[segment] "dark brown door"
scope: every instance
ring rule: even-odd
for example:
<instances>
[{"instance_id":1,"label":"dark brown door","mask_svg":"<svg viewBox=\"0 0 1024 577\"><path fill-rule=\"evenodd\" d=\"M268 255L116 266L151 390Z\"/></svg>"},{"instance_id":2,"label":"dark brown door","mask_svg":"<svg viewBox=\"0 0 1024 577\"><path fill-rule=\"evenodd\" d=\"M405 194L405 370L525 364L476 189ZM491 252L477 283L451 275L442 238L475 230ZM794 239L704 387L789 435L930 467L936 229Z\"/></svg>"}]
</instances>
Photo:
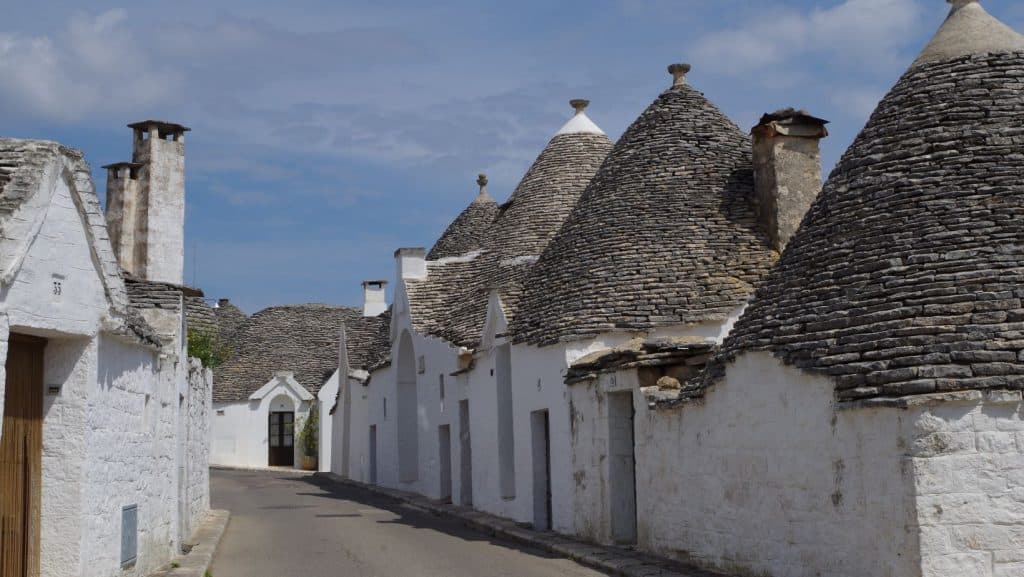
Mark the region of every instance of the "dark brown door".
<instances>
[{"instance_id":1,"label":"dark brown door","mask_svg":"<svg viewBox=\"0 0 1024 577\"><path fill-rule=\"evenodd\" d=\"M294 467L294 412L271 412L269 418L269 466Z\"/></svg>"},{"instance_id":2,"label":"dark brown door","mask_svg":"<svg viewBox=\"0 0 1024 577\"><path fill-rule=\"evenodd\" d=\"M40 508L42 439L43 367L45 340L11 334L6 365L6 379L2 437L0 441L0 574L4 577L39 577Z\"/></svg>"}]
</instances>

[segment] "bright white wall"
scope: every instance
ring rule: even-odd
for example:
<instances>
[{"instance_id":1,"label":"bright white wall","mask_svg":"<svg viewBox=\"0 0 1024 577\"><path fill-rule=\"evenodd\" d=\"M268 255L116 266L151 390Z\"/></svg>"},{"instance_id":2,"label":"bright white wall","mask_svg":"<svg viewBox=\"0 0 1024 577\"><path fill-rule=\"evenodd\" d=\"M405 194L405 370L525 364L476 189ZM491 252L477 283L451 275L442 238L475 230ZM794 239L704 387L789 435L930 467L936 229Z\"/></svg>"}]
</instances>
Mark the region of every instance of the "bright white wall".
<instances>
[{"instance_id":1,"label":"bright white wall","mask_svg":"<svg viewBox=\"0 0 1024 577\"><path fill-rule=\"evenodd\" d=\"M277 386L259 401L250 401L230 403L214 403L212 421L212 445L209 464L216 466L251 468L267 468L269 460L268 427L269 412L274 411L294 411L296 422L296 465L300 464L300 453L298 443L298 432L300 428L300 420L307 419L311 404L301 400L291 388L280 382Z\"/></svg>"},{"instance_id":2,"label":"bright white wall","mask_svg":"<svg viewBox=\"0 0 1024 577\"><path fill-rule=\"evenodd\" d=\"M923 577L1004 577L1024 575L1024 415L1018 392L954 402L947 401L913 409L908 417L914 423L914 437L908 448L910 465L915 477L914 490L921 547Z\"/></svg>"},{"instance_id":3,"label":"bright white wall","mask_svg":"<svg viewBox=\"0 0 1024 577\"><path fill-rule=\"evenodd\" d=\"M185 498L187 517L184 527L184 536L189 536L199 525L210 509L209 478L209 466L211 439L211 416L213 372L203 368L199 359L189 359L188 378L187 412L184 429L187 479Z\"/></svg>"},{"instance_id":4,"label":"bright white wall","mask_svg":"<svg viewBox=\"0 0 1024 577\"><path fill-rule=\"evenodd\" d=\"M12 327L31 327L39 331L54 331L66 334L92 335L96 333L100 319L105 315L109 307L102 282L95 266L90 246L80 214L71 195L71 189L65 179L57 179L51 202L37 234L33 239L20 268L11 285L3 289L3 302ZM54 283L60 283L60 294L55 294Z\"/></svg>"},{"instance_id":5,"label":"bright white wall","mask_svg":"<svg viewBox=\"0 0 1024 577\"><path fill-rule=\"evenodd\" d=\"M339 387L339 374L336 370L329 380L323 385L317 395L320 413L320 430L318 468L320 472L333 472L336 466L340 471L341 459L341 439L343 435L344 428L340 426L335 430L335 418L342 419L340 414L333 416L329 413L335 405ZM334 454L335 439L336 435L339 440L339 451L336 458ZM338 406L336 413L342 412L342 399L337 399Z\"/></svg>"},{"instance_id":6,"label":"bright white wall","mask_svg":"<svg viewBox=\"0 0 1024 577\"><path fill-rule=\"evenodd\" d=\"M638 527L640 547L665 555L734 572L807 577L826 575L833 577L902 577L918 574L912 471L905 459L912 421L900 409L882 408L834 411L832 381L784 365L768 353L744 354L728 367L727 377L708 391L704 400L670 410L647 410L639 391L635 391L637 462Z\"/></svg>"}]
</instances>

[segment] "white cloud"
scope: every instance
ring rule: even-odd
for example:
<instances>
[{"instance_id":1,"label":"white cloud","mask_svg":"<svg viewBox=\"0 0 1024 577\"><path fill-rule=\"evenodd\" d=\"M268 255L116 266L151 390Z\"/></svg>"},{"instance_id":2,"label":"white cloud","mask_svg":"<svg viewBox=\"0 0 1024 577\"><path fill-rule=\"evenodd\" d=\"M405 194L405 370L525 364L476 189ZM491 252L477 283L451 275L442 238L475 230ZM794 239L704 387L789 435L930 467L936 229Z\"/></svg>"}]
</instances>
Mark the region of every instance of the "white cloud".
<instances>
[{"instance_id":1,"label":"white cloud","mask_svg":"<svg viewBox=\"0 0 1024 577\"><path fill-rule=\"evenodd\" d=\"M899 61L900 53L919 25L921 11L916 0L846 0L828 9L816 8L809 12L800 12L784 6L764 10L773 16L769 19L752 20L740 26L712 33L700 39L696 45L697 56L702 60L715 63L717 68L727 73L741 74L771 66L788 65L798 67L803 58L816 59L824 56L832 62L842 61L844 65L871 69L886 68Z\"/></svg>"},{"instance_id":2,"label":"white cloud","mask_svg":"<svg viewBox=\"0 0 1024 577\"><path fill-rule=\"evenodd\" d=\"M50 36L27 36L14 33L0 33L0 76L5 80L0 86L0 100L6 100L23 110L46 120L80 120L83 116L112 114L143 110L175 95L180 79L174 72L158 69L147 59L126 23L127 13L124 9L115 9L92 16L81 14L72 17L62 34Z\"/></svg>"}]
</instances>

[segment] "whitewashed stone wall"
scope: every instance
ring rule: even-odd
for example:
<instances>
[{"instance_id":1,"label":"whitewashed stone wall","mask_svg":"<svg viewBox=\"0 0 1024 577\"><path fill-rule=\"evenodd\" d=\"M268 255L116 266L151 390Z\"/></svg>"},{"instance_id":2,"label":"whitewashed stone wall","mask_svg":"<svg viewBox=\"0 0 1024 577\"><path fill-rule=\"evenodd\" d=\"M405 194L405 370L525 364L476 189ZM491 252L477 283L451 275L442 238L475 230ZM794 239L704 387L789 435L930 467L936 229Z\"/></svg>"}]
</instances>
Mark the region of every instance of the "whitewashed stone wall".
<instances>
[{"instance_id":1,"label":"whitewashed stone wall","mask_svg":"<svg viewBox=\"0 0 1024 577\"><path fill-rule=\"evenodd\" d=\"M342 439L344 427L335 429L335 418L342 420L342 415L331 415L331 411L337 401L336 414L342 410L342 400L337 398L339 390L339 371L335 371L323 386L317 394L320 413L320 432L318 466L320 472L330 472L341 466L341 441L335 445L335 438ZM336 466L334 452L335 446L339 448Z\"/></svg>"},{"instance_id":2,"label":"whitewashed stone wall","mask_svg":"<svg viewBox=\"0 0 1024 577\"><path fill-rule=\"evenodd\" d=\"M703 401L671 410L646 411L644 399L636 392L637 495L639 546L660 554L743 574L784 575L788 577L855 576L902 577L919 574L920 561L914 509L913 472L905 457L912 443L912 416L894 407L835 411L831 381L785 366L767 353L745 354L729 366L726 378L710 390Z\"/></svg>"},{"instance_id":3,"label":"whitewashed stone wall","mask_svg":"<svg viewBox=\"0 0 1024 577\"><path fill-rule=\"evenodd\" d=\"M906 447L914 479L914 491L921 547L923 577L1007 577L1024 575L1024 416L1020 392L1009 394L965 394L962 401L947 401L910 409L909 418L914 426L912 442Z\"/></svg>"},{"instance_id":4,"label":"whitewashed stone wall","mask_svg":"<svg viewBox=\"0 0 1024 577\"><path fill-rule=\"evenodd\" d=\"M376 425L377 459L376 477L378 485L394 488L398 486L397 451L397 432L394 414L395 388L394 368L390 365L374 371L371 375L369 385L365 390L365 399L360 395L354 395L353 413L357 413L364 402L367 419L364 443L362 433L354 426L351 441L350 454L353 462L370 461L369 448L369 426ZM365 476L359 480L370 483L369 464L364 471ZM386 419L384 412L385 399L389 399Z\"/></svg>"},{"instance_id":5,"label":"whitewashed stone wall","mask_svg":"<svg viewBox=\"0 0 1024 577\"><path fill-rule=\"evenodd\" d=\"M312 403L303 400L289 387L282 384L260 400L230 403L214 403L211 419L212 441L210 464L216 466L247 468L267 468L269 461L268 419L270 411L294 411L296 423L296 439L295 464L300 464L300 454L297 438L300 425L307 417Z\"/></svg>"},{"instance_id":6,"label":"whitewashed stone wall","mask_svg":"<svg viewBox=\"0 0 1024 577\"><path fill-rule=\"evenodd\" d=\"M173 555L175 544L179 542L177 468L178 373L171 360L159 363L154 352L111 338L101 336L98 345L98 378L88 396L86 411L87 440L83 473L83 513L88 540L83 545L82 574L99 577L116 573L120 567L122 506L138 505L138 560L128 574L145 575L155 570Z\"/></svg>"},{"instance_id":7,"label":"whitewashed stone wall","mask_svg":"<svg viewBox=\"0 0 1024 577\"><path fill-rule=\"evenodd\" d=\"M213 373L208 369L204 369L198 359L189 359L187 417L185 421L185 448L187 480L185 497L187 516L183 536L190 536L203 520L210 509L209 478L209 470L211 435L211 417Z\"/></svg>"}]
</instances>

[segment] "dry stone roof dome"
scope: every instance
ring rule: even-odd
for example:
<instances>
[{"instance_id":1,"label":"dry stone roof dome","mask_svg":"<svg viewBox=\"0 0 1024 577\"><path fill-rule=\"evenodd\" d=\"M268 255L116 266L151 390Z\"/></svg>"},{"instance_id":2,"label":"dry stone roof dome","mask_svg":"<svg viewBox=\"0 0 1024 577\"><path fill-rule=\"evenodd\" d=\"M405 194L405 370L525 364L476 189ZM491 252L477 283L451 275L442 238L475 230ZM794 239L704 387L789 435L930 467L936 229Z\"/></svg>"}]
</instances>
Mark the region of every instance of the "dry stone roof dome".
<instances>
[{"instance_id":1,"label":"dry stone roof dome","mask_svg":"<svg viewBox=\"0 0 1024 577\"><path fill-rule=\"evenodd\" d=\"M974 389L1024 388L1024 84L1024 37L1009 33L977 3L958 3L928 48L885 97L832 174L778 263L725 344L724 359L748 350L766 350L799 367L835 377L839 399L849 400Z\"/></svg>"},{"instance_id":2,"label":"dry stone roof dome","mask_svg":"<svg viewBox=\"0 0 1024 577\"><path fill-rule=\"evenodd\" d=\"M508 201L503 205L478 254L460 258L428 262L428 277L423 280L406 280L414 328L422 334L435 336L461 346L475 346L479 341L485 320L490 290L497 290L503 299L507 314L512 315L527 271L556 233L612 147L611 140L585 115L586 101L572 101L577 113L550 141L523 178Z\"/></svg>"},{"instance_id":3,"label":"dry stone roof dome","mask_svg":"<svg viewBox=\"0 0 1024 577\"><path fill-rule=\"evenodd\" d=\"M427 256L428 260L435 260L467 254L481 247L488 232L499 212L498 204L487 192L486 188L487 180L485 175L480 175L478 182L481 188L479 194L470 204L448 227Z\"/></svg>"},{"instance_id":4,"label":"dry stone roof dome","mask_svg":"<svg viewBox=\"0 0 1024 577\"><path fill-rule=\"evenodd\" d=\"M272 379L276 372L285 371L293 372L298 383L315 395L339 365L339 347L341 326L346 325L349 358L351 368L365 368L377 362L388 350L380 344L386 341L390 323L390 314L374 317L363 317L361 312L353 308L315 304L272 307L255 314L235 333L234 342L236 348L233 358L215 371L213 397L215 402L242 402Z\"/></svg>"},{"instance_id":5,"label":"dry stone roof dome","mask_svg":"<svg viewBox=\"0 0 1024 577\"><path fill-rule=\"evenodd\" d=\"M655 327L722 319L743 304L777 257L758 225L752 203L753 175L750 139L699 92L681 80L688 66L672 66L678 82L659 96L622 136L558 233L531 271L526 291L511 330L515 341L546 345L554 342L592 337L604 332L649 330Z\"/></svg>"}]
</instances>

